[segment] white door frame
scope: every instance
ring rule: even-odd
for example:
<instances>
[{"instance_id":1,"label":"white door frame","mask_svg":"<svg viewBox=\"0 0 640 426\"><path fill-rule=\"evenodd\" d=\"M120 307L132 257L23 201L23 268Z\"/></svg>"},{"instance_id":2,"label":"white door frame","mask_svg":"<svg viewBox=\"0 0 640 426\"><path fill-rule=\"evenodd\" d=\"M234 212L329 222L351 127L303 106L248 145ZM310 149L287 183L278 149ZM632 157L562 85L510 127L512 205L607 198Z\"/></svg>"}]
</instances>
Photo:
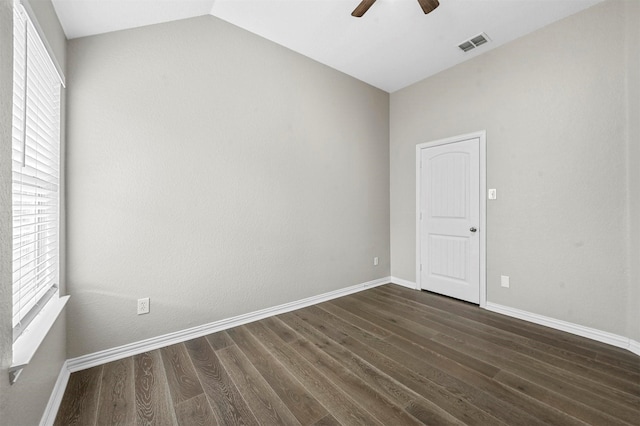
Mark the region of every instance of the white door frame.
<instances>
[{"instance_id":1,"label":"white door frame","mask_svg":"<svg viewBox=\"0 0 640 426\"><path fill-rule=\"evenodd\" d=\"M454 143L476 138L479 138L479 152L480 172L479 181L480 187L479 202L480 200L479 225L480 250L479 288L480 292L479 305L483 309L486 305L486 237L487 233L486 220L486 197L487 192L486 187L486 130L475 132L429 142L416 145L416 258L416 289L422 290L421 257L421 246L422 222L420 218L421 171L421 150L436 146Z\"/></svg>"}]
</instances>

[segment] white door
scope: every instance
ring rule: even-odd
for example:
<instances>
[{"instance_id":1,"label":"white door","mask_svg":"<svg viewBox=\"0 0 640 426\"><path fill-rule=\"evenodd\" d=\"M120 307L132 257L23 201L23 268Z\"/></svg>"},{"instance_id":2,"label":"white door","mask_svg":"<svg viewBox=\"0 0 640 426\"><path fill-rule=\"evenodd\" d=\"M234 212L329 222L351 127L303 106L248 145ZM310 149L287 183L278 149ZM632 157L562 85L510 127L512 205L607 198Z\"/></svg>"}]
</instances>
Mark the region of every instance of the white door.
<instances>
[{"instance_id":1,"label":"white door","mask_svg":"<svg viewBox=\"0 0 640 426\"><path fill-rule=\"evenodd\" d=\"M421 146L418 150L420 160L419 181L419 263L418 267L420 288L474 303L480 303L480 233L484 231L480 226L480 137L476 137L449 143Z\"/></svg>"}]
</instances>

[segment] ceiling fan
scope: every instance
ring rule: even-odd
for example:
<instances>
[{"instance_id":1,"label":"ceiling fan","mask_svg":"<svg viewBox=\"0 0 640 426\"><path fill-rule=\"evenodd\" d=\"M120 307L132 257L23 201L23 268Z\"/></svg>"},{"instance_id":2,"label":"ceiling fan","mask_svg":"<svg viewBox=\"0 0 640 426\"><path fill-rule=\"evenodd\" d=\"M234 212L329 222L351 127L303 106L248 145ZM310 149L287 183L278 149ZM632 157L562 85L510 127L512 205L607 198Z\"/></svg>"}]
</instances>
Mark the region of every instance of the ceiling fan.
<instances>
[{"instance_id":1,"label":"ceiling fan","mask_svg":"<svg viewBox=\"0 0 640 426\"><path fill-rule=\"evenodd\" d=\"M362 17L375 2L377 0L362 0L360 4L355 8L351 15L355 17ZM424 13L427 14L431 12L436 9L439 5L438 0L418 0L418 4L419 3Z\"/></svg>"}]
</instances>

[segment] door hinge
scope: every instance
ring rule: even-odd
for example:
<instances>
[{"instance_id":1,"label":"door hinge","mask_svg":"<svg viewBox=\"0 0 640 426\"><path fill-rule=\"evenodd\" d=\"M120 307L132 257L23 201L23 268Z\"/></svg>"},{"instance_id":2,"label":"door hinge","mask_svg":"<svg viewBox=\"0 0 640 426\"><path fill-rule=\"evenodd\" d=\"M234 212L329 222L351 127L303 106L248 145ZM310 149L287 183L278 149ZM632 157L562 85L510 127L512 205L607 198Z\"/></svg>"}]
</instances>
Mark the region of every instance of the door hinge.
<instances>
[{"instance_id":1,"label":"door hinge","mask_svg":"<svg viewBox=\"0 0 640 426\"><path fill-rule=\"evenodd\" d=\"M423 265L421 263L420 265L420 271L424 270L423 269Z\"/></svg>"},{"instance_id":2,"label":"door hinge","mask_svg":"<svg viewBox=\"0 0 640 426\"><path fill-rule=\"evenodd\" d=\"M423 214L424 213L420 212L420 220L424 219L423 218Z\"/></svg>"}]
</instances>

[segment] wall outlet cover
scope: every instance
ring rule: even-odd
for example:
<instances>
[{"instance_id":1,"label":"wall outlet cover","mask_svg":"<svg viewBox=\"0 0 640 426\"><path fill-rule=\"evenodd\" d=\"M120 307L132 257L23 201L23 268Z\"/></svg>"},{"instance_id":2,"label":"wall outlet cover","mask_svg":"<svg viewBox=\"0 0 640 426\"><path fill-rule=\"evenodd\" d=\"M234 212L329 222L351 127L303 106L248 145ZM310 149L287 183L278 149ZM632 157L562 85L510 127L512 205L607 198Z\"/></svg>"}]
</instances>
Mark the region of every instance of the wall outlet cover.
<instances>
[{"instance_id":1,"label":"wall outlet cover","mask_svg":"<svg viewBox=\"0 0 640 426\"><path fill-rule=\"evenodd\" d=\"M140 298L142 299L138 299L137 306L137 313L138 315L150 313L150 299L148 298Z\"/></svg>"}]
</instances>

